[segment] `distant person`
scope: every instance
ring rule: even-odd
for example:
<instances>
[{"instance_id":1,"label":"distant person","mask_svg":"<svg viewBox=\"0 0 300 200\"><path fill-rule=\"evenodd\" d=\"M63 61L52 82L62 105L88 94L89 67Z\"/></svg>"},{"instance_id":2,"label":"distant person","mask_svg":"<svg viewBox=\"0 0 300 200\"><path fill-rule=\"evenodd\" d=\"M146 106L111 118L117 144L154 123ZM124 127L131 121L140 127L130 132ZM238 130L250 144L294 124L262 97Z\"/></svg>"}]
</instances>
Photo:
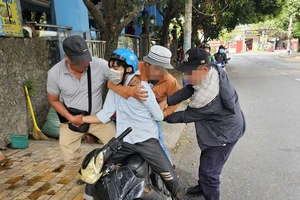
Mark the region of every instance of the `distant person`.
<instances>
[{"instance_id":1,"label":"distant person","mask_svg":"<svg viewBox=\"0 0 300 200\"><path fill-rule=\"evenodd\" d=\"M184 53L183 46L181 45L178 50L177 53L177 60L179 64L181 63L184 58Z\"/></svg>"},{"instance_id":2,"label":"distant person","mask_svg":"<svg viewBox=\"0 0 300 200\"><path fill-rule=\"evenodd\" d=\"M135 35L135 31L134 26L135 25L134 21L131 21L125 32L126 34Z\"/></svg>"},{"instance_id":3,"label":"distant person","mask_svg":"<svg viewBox=\"0 0 300 200\"><path fill-rule=\"evenodd\" d=\"M226 67L228 63L228 61L227 56L225 52L225 48L222 44L221 46L220 44L218 52L214 54L215 59L217 63L224 64L225 64Z\"/></svg>"},{"instance_id":4,"label":"distant person","mask_svg":"<svg viewBox=\"0 0 300 200\"><path fill-rule=\"evenodd\" d=\"M152 28L152 26L149 26L149 31L151 38L155 38L155 33Z\"/></svg>"},{"instance_id":5,"label":"distant person","mask_svg":"<svg viewBox=\"0 0 300 200\"><path fill-rule=\"evenodd\" d=\"M287 49L287 45L283 42L282 45L282 49Z\"/></svg>"},{"instance_id":6,"label":"distant person","mask_svg":"<svg viewBox=\"0 0 300 200\"><path fill-rule=\"evenodd\" d=\"M209 62L216 62L216 60L214 56L210 54L211 48L210 44L206 43L204 44L203 44L202 48L208 52L209 54Z\"/></svg>"}]
</instances>

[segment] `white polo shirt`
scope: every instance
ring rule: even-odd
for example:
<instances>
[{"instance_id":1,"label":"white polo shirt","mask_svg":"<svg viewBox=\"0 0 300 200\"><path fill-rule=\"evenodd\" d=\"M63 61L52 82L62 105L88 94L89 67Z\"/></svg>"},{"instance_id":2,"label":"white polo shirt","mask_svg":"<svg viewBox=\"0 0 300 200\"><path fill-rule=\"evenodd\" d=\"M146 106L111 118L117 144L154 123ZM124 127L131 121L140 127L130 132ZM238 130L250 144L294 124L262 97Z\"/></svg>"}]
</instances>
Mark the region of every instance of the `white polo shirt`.
<instances>
[{"instance_id":1,"label":"white polo shirt","mask_svg":"<svg viewBox=\"0 0 300 200\"><path fill-rule=\"evenodd\" d=\"M82 76L80 80L74 75L70 73L65 59L64 59L58 63L54 66L48 71L47 88L47 93L54 95L61 95L62 98L67 107L71 107L79 109L88 111L88 92L87 75L87 71L83 72ZM90 63L91 70L92 90L92 109L91 114L94 114L98 112L102 109L102 84L109 79L109 72L110 72L107 61L103 59L93 57Z\"/></svg>"}]
</instances>

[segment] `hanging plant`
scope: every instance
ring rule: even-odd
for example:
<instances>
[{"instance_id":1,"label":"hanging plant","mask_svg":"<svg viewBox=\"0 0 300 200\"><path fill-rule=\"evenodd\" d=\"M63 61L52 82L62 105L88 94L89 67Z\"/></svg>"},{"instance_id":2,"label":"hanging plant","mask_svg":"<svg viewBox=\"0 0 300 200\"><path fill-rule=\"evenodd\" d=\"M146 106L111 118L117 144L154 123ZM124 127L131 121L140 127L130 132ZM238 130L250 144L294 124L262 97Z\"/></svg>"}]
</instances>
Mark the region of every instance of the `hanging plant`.
<instances>
[{"instance_id":1,"label":"hanging plant","mask_svg":"<svg viewBox=\"0 0 300 200\"><path fill-rule=\"evenodd\" d=\"M33 84L31 80L26 80L24 84L24 86L25 84L28 90L28 94L31 98L32 94L33 96L34 90Z\"/></svg>"},{"instance_id":2,"label":"hanging plant","mask_svg":"<svg viewBox=\"0 0 300 200\"><path fill-rule=\"evenodd\" d=\"M145 15L141 15L137 17L136 23L139 27L143 25L146 19L147 21L148 19L149 18Z\"/></svg>"},{"instance_id":3,"label":"hanging plant","mask_svg":"<svg viewBox=\"0 0 300 200\"><path fill-rule=\"evenodd\" d=\"M151 15L149 19L150 19L150 23L152 24L156 23L155 22L156 17L153 15Z\"/></svg>"}]
</instances>

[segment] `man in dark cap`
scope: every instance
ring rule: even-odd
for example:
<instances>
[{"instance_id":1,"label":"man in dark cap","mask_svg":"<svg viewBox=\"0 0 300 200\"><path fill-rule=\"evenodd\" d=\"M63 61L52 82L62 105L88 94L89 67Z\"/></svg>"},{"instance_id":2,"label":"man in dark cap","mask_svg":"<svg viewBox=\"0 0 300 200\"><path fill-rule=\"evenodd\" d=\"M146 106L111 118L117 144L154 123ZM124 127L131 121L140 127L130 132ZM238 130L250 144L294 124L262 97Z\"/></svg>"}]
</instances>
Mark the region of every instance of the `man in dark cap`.
<instances>
[{"instance_id":1,"label":"man in dark cap","mask_svg":"<svg viewBox=\"0 0 300 200\"><path fill-rule=\"evenodd\" d=\"M168 98L160 104L161 108L178 104L184 100L191 98L189 105L186 110L175 113L164 119L169 123L185 123L194 122L195 126L198 144L201 150L199 171L198 174L198 184L187 189L188 194L203 194L206 200L219 200L220 196L220 176L222 169L230 154L233 148L239 139L245 133L245 121L244 116L239 104L237 93L230 83L226 73L221 67L209 62L209 53L203 49L197 48L192 48L186 52L183 62L178 69L185 73L185 78L189 84Z\"/></svg>"},{"instance_id":2,"label":"man in dark cap","mask_svg":"<svg viewBox=\"0 0 300 200\"><path fill-rule=\"evenodd\" d=\"M108 63L104 59L98 58L92 58L85 40L80 36L74 35L66 38L63 42L63 46L65 59L64 59L51 68L48 72L47 89L48 100L50 104L60 115L60 119L61 121L59 142L64 160L70 169L79 169L81 165L83 158L80 153L81 139L84 133L75 131L70 129L70 125L79 126L81 122L82 115L72 113L70 110L75 110L86 111L90 110L90 114L98 113L102 108L102 84L109 79L109 75L110 71L108 67ZM101 140L105 144L113 137L115 136L115 126L111 123L106 124L90 124L87 132L92 134ZM59 99L60 96L63 100L63 104Z\"/></svg>"}]
</instances>

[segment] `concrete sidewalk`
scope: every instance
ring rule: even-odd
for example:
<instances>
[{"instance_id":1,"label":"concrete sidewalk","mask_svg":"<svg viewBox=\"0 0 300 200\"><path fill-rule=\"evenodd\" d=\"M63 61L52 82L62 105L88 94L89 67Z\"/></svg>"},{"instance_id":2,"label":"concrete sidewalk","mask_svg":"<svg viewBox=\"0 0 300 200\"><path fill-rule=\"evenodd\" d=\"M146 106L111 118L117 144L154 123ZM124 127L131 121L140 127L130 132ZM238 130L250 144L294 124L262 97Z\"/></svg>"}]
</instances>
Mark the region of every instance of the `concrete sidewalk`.
<instances>
[{"instance_id":1,"label":"concrete sidewalk","mask_svg":"<svg viewBox=\"0 0 300 200\"><path fill-rule=\"evenodd\" d=\"M37 200L35 199L44 200L48 199L55 200L76 200L82 199L82 193L85 187L76 185L77 177L77 170L65 170L65 165L62 159L61 153L58 141L29 140L29 147L26 149L9 149L2 152L7 158L1 162L0 169L0 199L10 200L14 199L15 200ZM82 150L83 155L99 145L83 144L82 146Z\"/></svg>"},{"instance_id":2,"label":"concrete sidewalk","mask_svg":"<svg viewBox=\"0 0 300 200\"><path fill-rule=\"evenodd\" d=\"M77 178L77 170L71 170L65 169L65 165L62 158L58 141L29 140L29 147L25 149L10 149L1 152L8 158L0 162L0 199L11 200L75 200L83 199L82 196L84 190L84 186L76 185ZM172 149L176 144L186 125L184 124L171 124L163 123L162 127L166 145L168 148L172 157ZM102 146L98 144L90 144L84 143L82 146L82 155L85 155L93 149ZM187 103L184 101L178 110L186 108Z\"/></svg>"},{"instance_id":3,"label":"concrete sidewalk","mask_svg":"<svg viewBox=\"0 0 300 200\"><path fill-rule=\"evenodd\" d=\"M286 53L282 53L280 56L284 58L286 58L292 61L299 61L300 59L300 53L293 53L289 54L285 52Z\"/></svg>"},{"instance_id":4,"label":"concrete sidewalk","mask_svg":"<svg viewBox=\"0 0 300 200\"><path fill-rule=\"evenodd\" d=\"M177 142L186 126L187 125L182 123L174 124L169 124L165 122L163 122L162 127L164 139L166 147L170 150L174 148ZM183 110L187 107L188 103L189 102L185 101L181 103L182 104L178 107L177 111Z\"/></svg>"}]
</instances>

